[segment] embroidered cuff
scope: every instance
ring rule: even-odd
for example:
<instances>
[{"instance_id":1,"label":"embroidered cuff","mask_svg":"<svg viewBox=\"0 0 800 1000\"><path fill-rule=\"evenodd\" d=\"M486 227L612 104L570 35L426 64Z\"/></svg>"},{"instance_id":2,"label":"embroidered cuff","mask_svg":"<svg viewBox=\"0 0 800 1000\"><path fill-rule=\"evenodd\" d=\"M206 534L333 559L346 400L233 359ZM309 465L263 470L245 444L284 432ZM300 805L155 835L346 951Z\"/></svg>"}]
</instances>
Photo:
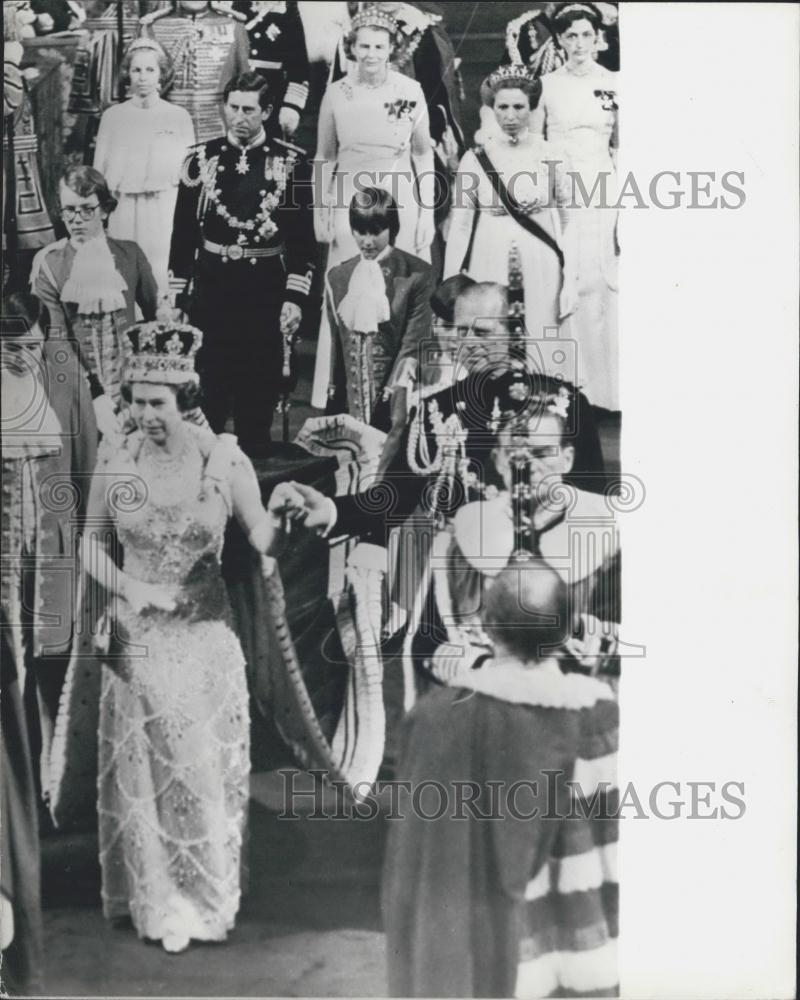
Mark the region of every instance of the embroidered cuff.
<instances>
[{"instance_id":1,"label":"embroidered cuff","mask_svg":"<svg viewBox=\"0 0 800 1000\"><path fill-rule=\"evenodd\" d=\"M290 82L287 87L283 102L284 106L290 106L294 108L298 111L303 111L307 101L309 89L307 83L302 83Z\"/></svg>"},{"instance_id":2,"label":"embroidered cuff","mask_svg":"<svg viewBox=\"0 0 800 1000\"><path fill-rule=\"evenodd\" d=\"M310 292L313 273L311 270L303 274L290 273L287 278L286 285L286 298L291 300L298 301L298 296L301 304L306 299Z\"/></svg>"}]
</instances>

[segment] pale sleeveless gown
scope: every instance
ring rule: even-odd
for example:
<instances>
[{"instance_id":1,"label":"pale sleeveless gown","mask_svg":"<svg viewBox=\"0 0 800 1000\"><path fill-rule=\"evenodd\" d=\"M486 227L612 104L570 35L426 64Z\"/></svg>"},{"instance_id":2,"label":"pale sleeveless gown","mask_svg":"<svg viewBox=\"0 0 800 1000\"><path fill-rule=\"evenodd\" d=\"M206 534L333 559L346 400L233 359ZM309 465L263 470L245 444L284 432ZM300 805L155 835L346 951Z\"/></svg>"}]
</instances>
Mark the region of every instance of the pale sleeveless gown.
<instances>
[{"instance_id":1,"label":"pale sleeveless gown","mask_svg":"<svg viewBox=\"0 0 800 1000\"><path fill-rule=\"evenodd\" d=\"M544 118L546 137L557 152L561 151L570 171L578 172L587 192L591 194L599 175L605 179L606 205L602 204L600 188L596 188L589 205L585 207L580 189L576 189L577 207L570 210L569 224L577 253L576 267L578 279L579 305L569 325L578 345L578 381L592 403L613 410L619 409L618 288L615 240L617 185L615 166L611 154L611 141L616 122L618 98L617 75L596 64L586 76L572 75L565 66L541 77L543 90L537 117Z\"/></svg>"}]
</instances>

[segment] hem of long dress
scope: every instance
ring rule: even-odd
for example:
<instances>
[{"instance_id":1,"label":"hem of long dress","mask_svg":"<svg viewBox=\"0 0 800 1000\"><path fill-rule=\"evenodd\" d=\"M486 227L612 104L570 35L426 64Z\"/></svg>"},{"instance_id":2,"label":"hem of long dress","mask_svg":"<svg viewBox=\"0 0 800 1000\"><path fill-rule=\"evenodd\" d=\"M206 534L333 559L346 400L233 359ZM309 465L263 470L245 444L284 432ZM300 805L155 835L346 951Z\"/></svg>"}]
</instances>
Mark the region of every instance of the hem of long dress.
<instances>
[{"instance_id":1,"label":"hem of long dress","mask_svg":"<svg viewBox=\"0 0 800 1000\"><path fill-rule=\"evenodd\" d=\"M205 923L199 914L195 914L198 922L189 927L183 926L159 927L155 920L147 922L144 926L136 919L129 903L121 899L110 899L106 896L102 896L103 915L106 920L111 921L130 919L139 939L161 942L166 937L174 934L178 931L184 933L190 940L221 943L227 940L227 936L234 928L240 905L241 893L236 902L236 908L232 916L215 927L198 926Z\"/></svg>"}]
</instances>

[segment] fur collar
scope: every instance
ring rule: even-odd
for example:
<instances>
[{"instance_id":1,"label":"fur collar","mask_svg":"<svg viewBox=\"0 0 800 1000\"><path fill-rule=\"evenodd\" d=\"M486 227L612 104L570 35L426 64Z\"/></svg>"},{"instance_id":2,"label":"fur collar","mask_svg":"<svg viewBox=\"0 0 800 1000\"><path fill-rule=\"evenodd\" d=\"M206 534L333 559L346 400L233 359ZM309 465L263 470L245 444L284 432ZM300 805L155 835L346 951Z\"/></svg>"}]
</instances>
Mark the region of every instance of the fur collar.
<instances>
[{"instance_id":1,"label":"fur collar","mask_svg":"<svg viewBox=\"0 0 800 1000\"><path fill-rule=\"evenodd\" d=\"M554 658L536 666L526 667L517 661L488 662L484 667L471 673L460 685L481 694L509 703L555 709L579 710L593 707L599 700L614 700L614 693L608 685L598 679L575 673L563 674Z\"/></svg>"}]
</instances>

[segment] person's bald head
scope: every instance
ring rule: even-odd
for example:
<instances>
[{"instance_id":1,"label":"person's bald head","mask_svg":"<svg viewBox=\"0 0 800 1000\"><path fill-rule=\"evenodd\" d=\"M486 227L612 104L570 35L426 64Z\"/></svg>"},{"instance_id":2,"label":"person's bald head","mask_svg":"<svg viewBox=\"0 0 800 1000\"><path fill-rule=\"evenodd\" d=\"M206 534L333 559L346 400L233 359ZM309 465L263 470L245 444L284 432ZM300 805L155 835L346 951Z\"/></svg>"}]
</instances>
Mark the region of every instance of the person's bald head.
<instances>
[{"instance_id":1,"label":"person's bald head","mask_svg":"<svg viewBox=\"0 0 800 1000\"><path fill-rule=\"evenodd\" d=\"M567 587L558 573L541 558L533 557L522 561L514 561L498 574L488 589L481 617L484 629L495 644L496 653L506 652L525 662L536 663L553 655L570 632Z\"/></svg>"}]
</instances>

